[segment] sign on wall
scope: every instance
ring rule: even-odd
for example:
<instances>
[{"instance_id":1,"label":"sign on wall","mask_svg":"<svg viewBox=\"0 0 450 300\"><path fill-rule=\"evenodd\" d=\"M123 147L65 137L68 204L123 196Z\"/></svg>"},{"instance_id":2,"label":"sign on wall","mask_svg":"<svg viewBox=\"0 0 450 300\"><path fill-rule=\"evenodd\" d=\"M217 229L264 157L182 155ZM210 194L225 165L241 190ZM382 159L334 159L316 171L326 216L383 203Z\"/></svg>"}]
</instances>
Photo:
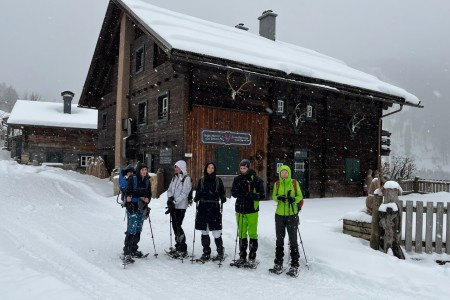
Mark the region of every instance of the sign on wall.
<instances>
[{"instance_id":1,"label":"sign on wall","mask_svg":"<svg viewBox=\"0 0 450 300\"><path fill-rule=\"evenodd\" d=\"M228 145L247 146L251 145L251 133L247 132L225 131L206 129L201 129L201 143L204 144Z\"/></svg>"},{"instance_id":2,"label":"sign on wall","mask_svg":"<svg viewBox=\"0 0 450 300\"><path fill-rule=\"evenodd\" d=\"M162 148L164 149L160 149L160 164L172 164L172 148Z\"/></svg>"}]
</instances>

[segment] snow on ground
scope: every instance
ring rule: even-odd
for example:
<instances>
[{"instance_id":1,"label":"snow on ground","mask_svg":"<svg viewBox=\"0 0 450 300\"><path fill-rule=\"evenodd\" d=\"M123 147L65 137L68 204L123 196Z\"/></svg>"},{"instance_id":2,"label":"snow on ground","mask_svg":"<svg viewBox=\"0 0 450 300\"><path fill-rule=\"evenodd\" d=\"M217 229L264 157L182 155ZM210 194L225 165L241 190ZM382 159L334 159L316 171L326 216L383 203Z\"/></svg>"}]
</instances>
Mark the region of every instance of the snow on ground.
<instances>
[{"instance_id":1,"label":"snow on ground","mask_svg":"<svg viewBox=\"0 0 450 300\"><path fill-rule=\"evenodd\" d=\"M258 258L261 262L256 270L234 269L228 264L234 257L236 230L234 215L234 200L230 198L224 207L224 243L228 257L221 269L213 262L203 265L169 259L162 249L170 247L169 218L165 213L166 194L151 201L151 218L158 257L154 257L153 246L148 222L145 222L139 249L152 255L123 269L119 258L122 248L125 228L124 213L112 195L112 182L47 166L39 167L20 165L10 160L8 151L0 151L0 241L0 294L2 299L219 299L253 298L260 299L286 298L323 299L449 299L450 264L439 266L433 259L450 259L448 255L407 254L405 262L371 249L366 241L342 234L342 217L349 212L361 210L364 206L364 198L339 198L307 199L301 214L301 233L310 269L305 268L305 258L301 249L301 275L295 280L283 274L276 276L266 270L273 265L275 242L274 213L276 204L272 201L262 202L259 220L259 242ZM187 212L184 225L190 251L192 251L195 210L192 206ZM201 254L200 233L196 231L195 254ZM442 200L450 198L449 193L441 193L437 196Z\"/></svg>"}]
</instances>

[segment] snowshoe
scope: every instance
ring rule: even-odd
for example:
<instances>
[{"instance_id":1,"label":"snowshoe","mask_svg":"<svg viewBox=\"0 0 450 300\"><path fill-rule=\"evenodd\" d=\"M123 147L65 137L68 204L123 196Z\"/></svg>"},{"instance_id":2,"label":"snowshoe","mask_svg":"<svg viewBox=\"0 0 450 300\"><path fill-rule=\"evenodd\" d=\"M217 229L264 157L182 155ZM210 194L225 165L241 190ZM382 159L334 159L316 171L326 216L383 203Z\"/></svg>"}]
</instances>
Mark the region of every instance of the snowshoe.
<instances>
[{"instance_id":1,"label":"snowshoe","mask_svg":"<svg viewBox=\"0 0 450 300\"><path fill-rule=\"evenodd\" d=\"M284 271L283 266L278 264L275 264L274 267L269 269L269 272L275 274L279 275L280 274Z\"/></svg>"},{"instance_id":2,"label":"snowshoe","mask_svg":"<svg viewBox=\"0 0 450 300\"><path fill-rule=\"evenodd\" d=\"M286 273L286 275L290 276L295 278L298 277L299 273L299 269L298 267L294 267L292 265Z\"/></svg>"},{"instance_id":3,"label":"snowshoe","mask_svg":"<svg viewBox=\"0 0 450 300\"><path fill-rule=\"evenodd\" d=\"M136 261L130 256L132 255L125 255L122 260L122 264L125 265L123 266L134 263Z\"/></svg>"},{"instance_id":4,"label":"snowshoe","mask_svg":"<svg viewBox=\"0 0 450 300\"><path fill-rule=\"evenodd\" d=\"M224 261L227 256L227 254L223 254L221 255L220 254L216 255L216 256L212 258L212 261L216 262L220 262Z\"/></svg>"},{"instance_id":5,"label":"snowshoe","mask_svg":"<svg viewBox=\"0 0 450 300\"><path fill-rule=\"evenodd\" d=\"M201 257L202 258L196 259L195 260L195 261L203 264L211 260L211 258L210 254L207 254L203 253Z\"/></svg>"},{"instance_id":6,"label":"snowshoe","mask_svg":"<svg viewBox=\"0 0 450 300\"><path fill-rule=\"evenodd\" d=\"M148 256L150 254L148 253L144 254L140 251L134 251L131 253L131 257L134 258L144 258Z\"/></svg>"},{"instance_id":7,"label":"snowshoe","mask_svg":"<svg viewBox=\"0 0 450 300\"><path fill-rule=\"evenodd\" d=\"M246 268L255 269L256 269L259 263L259 261L255 259L249 259L246 265L245 266Z\"/></svg>"},{"instance_id":8,"label":"snowshoe","mask_svg":"<svg viewBox=\"0 0 450 300\"><path fill-rule=\"evenodd\" d=\"M189 257L187 253L188 252L182 252L174 250L168 250L164 249L164 250L169 257L174 259L178 259L183 261L183 260L188 258Z\"/></svg>"}]
</instances>

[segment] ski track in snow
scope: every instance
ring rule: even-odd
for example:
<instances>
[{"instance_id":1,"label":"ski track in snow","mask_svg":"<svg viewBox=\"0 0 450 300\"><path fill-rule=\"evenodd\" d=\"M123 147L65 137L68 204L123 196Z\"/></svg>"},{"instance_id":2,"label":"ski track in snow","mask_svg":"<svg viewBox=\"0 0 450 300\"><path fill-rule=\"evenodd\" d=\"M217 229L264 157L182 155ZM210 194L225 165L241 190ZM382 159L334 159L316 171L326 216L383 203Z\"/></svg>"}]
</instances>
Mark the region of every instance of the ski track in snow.
<instances>
[{"instance_id":1,"label":"ski track in snow","mask_svg":"<svg viewBox=\"0 0 450 300\"><path fill-rule=\"evenodd\" d=\"M434 299L450 294L442 283L449 280L450 270L448 266L440 267L410 260L402 261L369 248L367 242L341 234L342 222L338 220L347 211L328 211L323 208L327 200L322 199L308 200L302 213L300 228L310 270L306 269L303 251L300 243L301 263L300 275L296 280L283 274L275 275L267 272L273 265L275 245L274 215L275 205L272 201L261 202L258 258L261 262L256 270L236 269L228 265L234 259L236 232L234 203L230 198L224 206L224 246L228 256L221 268L214 262L202 264L170 259L163 250L170 248L169 229L169 217L165 214L165 194L151 202L152 225L158 258L153 257L154 252L148 221L145 221L139 250L150 252L149 256L123 268L119 256L122 250L125 229L124 212L116 203L110 182L81 174L56 169L20 165L5 160L0 162L0 188L3 192L1 203L0 222L0 264L2 271L0 278L0 293L4 299L53 299L218 299L252 298L264 299L301 297L305 299L378 299L385 295L389 298L406 299ZM187 237L188 250L191 254L194 230L195 207L190 207L187 212L183 226ZM202 251L200 234L198 230L195 234L195 256L199 257ZM355 207L352 201L360 201L362 207L363 199L332 199L341 202L343 207ZM415 272L424 274L419 283L417 277L397 276ZM285 267L288 261L287 236L285 242ZM432 276L437 276L437 285L432 285ZM212 255L216 246L211 238ZM368 263L363 267L358 267L359 263ZM18 288L9 289L12 284Z\"/></svg>"}]
</instances>

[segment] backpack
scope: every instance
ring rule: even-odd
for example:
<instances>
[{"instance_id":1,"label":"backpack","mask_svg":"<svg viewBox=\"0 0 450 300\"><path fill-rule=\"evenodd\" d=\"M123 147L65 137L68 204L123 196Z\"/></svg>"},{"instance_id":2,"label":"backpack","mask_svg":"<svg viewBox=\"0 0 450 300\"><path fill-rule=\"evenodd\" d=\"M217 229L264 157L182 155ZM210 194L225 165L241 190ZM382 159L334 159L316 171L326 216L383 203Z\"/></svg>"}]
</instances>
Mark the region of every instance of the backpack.
<instances>
[{"instance_id":1,"label":"backpack","mask_svg":"<svg viewBox=\"0 0 450 300\"><path fill-rule=\"evenodd\" d=\"M292 179L292 183L294 187L295 197L297 194L297 182L299 182L295 179ZM304 203L304 199L301 200L303 201L301 201L297 204L298 206L298 211L300 211ZM278 195L278 191L280 186L280 182L278 179L275 184L277 192Z\"/></svg>"},{"instance_id":2,"label":"backpack","mask_svg":"<svg viewBox=\"0 0 450 300\"><path fill-rule=\"evenodd\" d=\"M192 178L190 178L191 180L191 189L188 195L188 203L191 205L193 201L193 193L192 182ZM182 185L183 188L184 186L184 182L186 178L187 176L188 178L188 175L184 175L181 181Z\"/></svg>"}]
</instances>

